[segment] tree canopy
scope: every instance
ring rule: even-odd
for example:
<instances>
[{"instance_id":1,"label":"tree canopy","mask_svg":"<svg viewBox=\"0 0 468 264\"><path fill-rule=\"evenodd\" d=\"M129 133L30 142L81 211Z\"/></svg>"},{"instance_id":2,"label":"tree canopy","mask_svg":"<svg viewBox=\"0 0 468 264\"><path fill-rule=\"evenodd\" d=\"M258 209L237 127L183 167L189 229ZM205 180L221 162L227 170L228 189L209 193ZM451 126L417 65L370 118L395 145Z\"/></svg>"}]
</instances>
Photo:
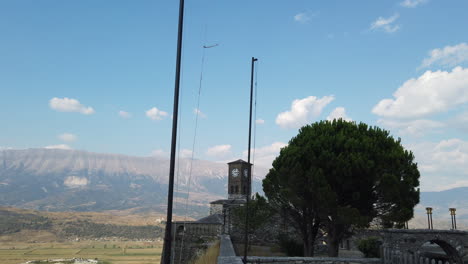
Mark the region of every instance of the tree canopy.
<instances>
[{"instance_id":1,"label":"tree canopy","mask_svg":"<svg viewBox=\"0 0 468 264\"><path fill-rule=\"evenodd\" d=\"M399 139L394 139L388 131L362 123L348 122L340 119L332 121L321 121L301 128L298 135L292 138L287 146L283 148L263 182L264 191L271 205L288 213L302 234L305 256L312 256L315 239L320 227L327 233L329 256L337 256L339 241L354 227L367 227L373 219L379 218L389 227L394 225L399 226L413 217L413 208L419 201L419 173L412 152L404 149Z\"/></svg>"}]
</instances>

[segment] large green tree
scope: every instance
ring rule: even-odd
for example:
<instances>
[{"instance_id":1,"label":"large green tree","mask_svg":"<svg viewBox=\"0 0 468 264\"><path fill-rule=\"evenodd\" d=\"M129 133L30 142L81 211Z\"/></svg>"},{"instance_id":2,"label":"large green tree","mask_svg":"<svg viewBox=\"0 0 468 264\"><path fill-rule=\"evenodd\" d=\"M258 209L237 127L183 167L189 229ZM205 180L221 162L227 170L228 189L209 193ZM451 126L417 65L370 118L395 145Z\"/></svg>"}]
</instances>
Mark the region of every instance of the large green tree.
<instances>
[{"instance_id":1,"label":"large green tree","mask_svg":"<svg viewBox=\"0 0 468 264\"><path fill-rule=\"evenodd\" d=\"M329 256L337 256L339 241L354 227L367 227L373 219L380 218L387 226L400 225L413 217L413 208L419 201L419 172L412 153L403 148L400 141L393 138L388 131L362 123L348 122L340 119L332 121L323 121L302 127L297 135L290 140L288 146L283 148L263 182L264 191L271 205L288 213L294 221L303 238L305 256L313 256L313 247L319 227L327 233Z\"/></svg>"}]
</instances>

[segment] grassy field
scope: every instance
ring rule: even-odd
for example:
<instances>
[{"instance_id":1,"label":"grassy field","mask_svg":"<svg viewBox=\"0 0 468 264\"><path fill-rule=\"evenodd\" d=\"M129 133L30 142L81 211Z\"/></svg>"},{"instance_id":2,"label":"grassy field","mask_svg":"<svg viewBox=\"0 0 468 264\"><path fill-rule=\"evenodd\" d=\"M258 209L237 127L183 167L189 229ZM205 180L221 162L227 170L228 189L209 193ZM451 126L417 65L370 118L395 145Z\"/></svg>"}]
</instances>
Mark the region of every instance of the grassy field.
<instances>
[{"instance_id":1,"label":"grassy field","mask_svg":"<svg viewBox=\"0 0 468 264\"><path fill-rule=\"evenodd\" d=\"M29 260L40 260L66 258L79 258L96 259L113 264L148 264L159 263L162 249L162 242L107 241L103 242L91 241L81 241L79 242L51 243L24 243L0 244L0 263L5 264L16 264L23 263Z\"/></svg>"}]
</instances>

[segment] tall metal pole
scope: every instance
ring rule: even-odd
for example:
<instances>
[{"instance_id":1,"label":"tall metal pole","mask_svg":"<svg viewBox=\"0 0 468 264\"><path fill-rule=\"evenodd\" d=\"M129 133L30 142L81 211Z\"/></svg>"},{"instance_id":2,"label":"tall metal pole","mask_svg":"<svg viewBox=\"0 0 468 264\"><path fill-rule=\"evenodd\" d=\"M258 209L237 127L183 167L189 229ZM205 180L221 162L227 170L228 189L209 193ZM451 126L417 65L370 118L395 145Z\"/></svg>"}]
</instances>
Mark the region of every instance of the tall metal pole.
<instances>
[{"instance_id":1,"label":"tall metal pole","mask_svg":"<svg viewBox=\"0 0 468 264\"><path fill-rule=\"evenodd\" d=\"M169 176L168 197L168 201L166 222L165 235L163 249L163 254L161 260L161 264L170 264L171 260L172 220L173 198L174 180L175 160L177 133L178 110L179 100L179 95L180 81L182 46L183 27L184 5L184 0L180 0L179 9L178 34L177 45L176 70L175 79L173 113L172 138L171 144L170 165Z\"/></svg>"},{"instance_id":2,"label":"tall metal pole","mask_svg":"<svg viewBox=\"0 0 468 264\"><path fill-rule=\"evenodd\" d=\"M247 263L248 240L249 217L249 203L251 192L251 187L252 167L250 162L251 144L251 138L252 116L252 107L253 95L254 69L254 65L257 60L256 58L252 57L251 66L251 80L250 99L250 103L249 124L248 147L248 161L249 171L248 184L249 189L247 190L246 205L245 229L244 248L244 260L243 258L244 263Z\"/></svg>"}]
</instances>

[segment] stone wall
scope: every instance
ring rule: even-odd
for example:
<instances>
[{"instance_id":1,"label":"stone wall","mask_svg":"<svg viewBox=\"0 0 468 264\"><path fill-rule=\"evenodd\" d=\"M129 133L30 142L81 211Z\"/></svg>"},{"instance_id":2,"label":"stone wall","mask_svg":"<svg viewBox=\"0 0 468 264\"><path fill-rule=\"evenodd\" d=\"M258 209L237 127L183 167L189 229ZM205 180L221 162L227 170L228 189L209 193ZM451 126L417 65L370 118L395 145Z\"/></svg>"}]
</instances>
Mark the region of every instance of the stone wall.
<instances>
[{"instance_id":1,"label":"stone wall","mask_svg":"<svg viewBox=\"0 0 468 264\"><path fill-rule=\"evenodd\" d=\"M361 264L380 264L381 260L377 258L341 258L319 257L248 257L247 263L258 264L348 264L352 263Z\"/></svg>"},{"instance_id":2,"label":"stone wall","mask_svg":"<svg viewBox=\"0 0 468 264\"><path fill-rule=\"evenodd\" d=\"M184 264L188 263L199 255L204 252L204 250L218 241L218 236L221 231L222 225L220 224L212 224L192 222L174 222L173 227L174 232L173 234L172 263L175 264Z\"/></svg>"},{"instance_id":3,"label":"stone wall","mask_svg":"<svg viewBox=\"0 0 468 264\"><path fill-rule=\"evenodd\" d=\"M383 233L384 242L382 248L383 264L437 264L440 262L453 264L451 263L463 264L467 254L468 244L468 232L453 230L398 230L384 230ZM423 245L428 242L440 246L446 254L441 255L423 251Z\"/></svg>"},{"instance_id":4,"label":"stone wall","mask_svg":"<svg viewBox=\"0 0 468 264\"><path fill-rule=\"evenodd\" d=\"M353 263L360 264L381 264L381 260L374 258L331 258L309 257L262 257L249 256L247 259L247 263L256 264L349 264ZM242 264L242 258L236 255L229 235L222 235L220 241L220 254L218 258L218 264Z\"/></svg>"},{"instance_id":5,"label":"stone wall","mask_svg":"<svg viewBox=\"0 0 468 264\"><path fill-rule=\"evenodd\" d=\"M278 239L280 234L285 234L289 237L294 240L301 241L301 236L296 230L291 222L285 217L278 213L272 216L261 226L256 229L253 234L250 234L249 239L250 244L259 245L276 245L280 243ZM231 226L231 239L236 243L240 243L244 241L244 228L243 230L244 222L242 218L242 223L240 224L233 222ZM235 218L231 216L231 219L235 219Z\"/></svg>"}]
</instances>

